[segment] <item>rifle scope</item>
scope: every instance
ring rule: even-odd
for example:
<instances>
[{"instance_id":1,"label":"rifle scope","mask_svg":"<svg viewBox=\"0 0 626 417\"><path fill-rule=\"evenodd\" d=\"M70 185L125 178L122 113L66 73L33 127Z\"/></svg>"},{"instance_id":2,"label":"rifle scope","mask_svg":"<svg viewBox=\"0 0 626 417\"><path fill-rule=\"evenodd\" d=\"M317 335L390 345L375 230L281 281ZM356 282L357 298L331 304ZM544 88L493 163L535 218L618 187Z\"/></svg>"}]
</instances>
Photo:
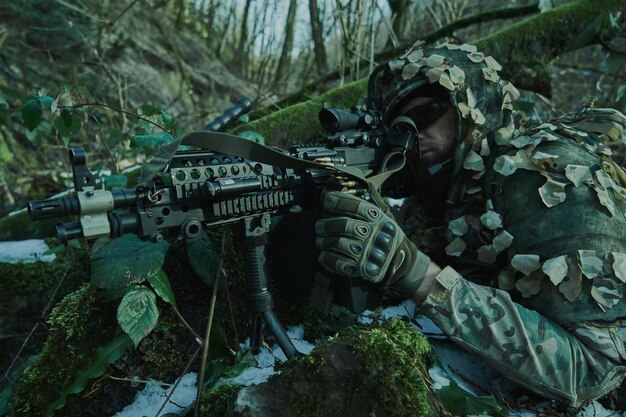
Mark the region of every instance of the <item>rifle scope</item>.
<instances>
[{"instance_id":1,"label":"rifle scope","mask_svg":"<svg viewBox=\"0 0 626 417\"><path fill-rule=\"evenodd\" d=\"M319 114L319 120L324 129L333 134L340 131L353 130L366 130L375 129L382 119L376 112L364 110L358 107L356 107L349 111L337 108L323 108Z\"/></svg>"}]
</instances>

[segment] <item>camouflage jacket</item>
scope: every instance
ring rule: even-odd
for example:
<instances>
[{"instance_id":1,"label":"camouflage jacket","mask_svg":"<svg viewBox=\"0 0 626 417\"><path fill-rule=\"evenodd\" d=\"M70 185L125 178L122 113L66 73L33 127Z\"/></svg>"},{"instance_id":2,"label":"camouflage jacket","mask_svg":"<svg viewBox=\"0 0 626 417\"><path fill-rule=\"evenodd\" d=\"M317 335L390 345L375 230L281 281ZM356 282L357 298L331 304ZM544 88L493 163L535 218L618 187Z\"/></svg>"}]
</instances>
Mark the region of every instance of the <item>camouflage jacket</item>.
<instances>
[{"instance_id":1,"label":"camouflage jacket","mask_svg":"<svg viewBox=\"0 0 626 417\"><path fill-rule=\"evenodd\" d=\"M622 168L611 159L611 145L626 144L626 116L612 109L590 109L526 130L516 129L513 122L513 102L520 96L514 86L499 77L500 66L493 58L477 51L474 46L445 44L435 48L415 51L375 72L370 81L370 99L385 112L424 78L449 90L451 102L457 109L458 132L452 177L440 234L446 241L443 245L431 244L428 239L418 239L418 244L437 260L437 249L448 264L469 280L508 291L517 302L561 323L595 320L612 320L626 317L626 301L624 297L626 277L626 176ZM410 230L424 223L412 214L402 220L409 235L424 237L428 233Z\"/></svg>"}]
</instances>

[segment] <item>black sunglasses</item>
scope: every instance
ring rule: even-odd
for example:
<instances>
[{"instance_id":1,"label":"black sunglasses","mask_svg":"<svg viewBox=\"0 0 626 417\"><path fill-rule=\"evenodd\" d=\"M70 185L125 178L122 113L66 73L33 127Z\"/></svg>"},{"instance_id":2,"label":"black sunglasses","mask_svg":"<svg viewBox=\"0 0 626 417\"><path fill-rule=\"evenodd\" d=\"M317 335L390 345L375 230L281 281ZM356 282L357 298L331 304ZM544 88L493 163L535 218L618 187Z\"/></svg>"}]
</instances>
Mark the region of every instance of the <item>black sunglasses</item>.
<instances>
[{"instance_id":1,"label":"black sunglasses","mask_svg":"<svg viewBox=\"0 0 626 417\"><path fill-rule=\"evenodd\" d=\"M405 112L403 115L413 120L418 130L422 130L432 124L444 115L448 109L448 105L439 99L432 99L423 104L414 107Z\"/></svg>"}]
</instances>

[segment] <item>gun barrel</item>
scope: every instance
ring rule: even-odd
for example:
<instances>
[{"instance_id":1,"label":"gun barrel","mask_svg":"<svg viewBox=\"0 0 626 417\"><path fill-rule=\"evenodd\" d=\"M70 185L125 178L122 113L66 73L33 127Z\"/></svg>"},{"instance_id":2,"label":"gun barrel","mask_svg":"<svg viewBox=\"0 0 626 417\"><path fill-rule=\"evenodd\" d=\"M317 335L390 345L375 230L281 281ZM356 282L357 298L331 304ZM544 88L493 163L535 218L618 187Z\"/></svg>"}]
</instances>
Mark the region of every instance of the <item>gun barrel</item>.
<instances>
[{"instance_id":1,"label":"gun barrel","mask_svg":"<svg viewBox=\"0 0 626 417\"><path fill-rule=\"evenodd\" d=\"M80 213L80 206L78 198L74 196L67 196L69 197L64 197L52 199L29 201L27 205L27 209L31 220L39 220L65 216Z\"/></svg>"},{"instance_id":2,"label":"gun barrel","mask_svg":"<svg viewBox=\"0 0 626 417\"><path fill-rule=\"evenodd\" d=\"M83 237L83 230L81 224L78 222L72 222L68 223L60 223L55 226L56 230L57 237L60 242L65 243L71 240Z\"/></svg>"},{"instance_id":3,"label":"gun barrel","mask_svg":"<svg viewBox=\"0 0 626 417\"><path fill-rule=\"evenodd\" d=\"M204 131L209 131L218 132L222 130L225 126L233 120L249 112L252 107L252 103L247 97L243 97L238 100L236 104L228 109L221 115L216 118L202 129Z\"/></svg>"}]
</instances>

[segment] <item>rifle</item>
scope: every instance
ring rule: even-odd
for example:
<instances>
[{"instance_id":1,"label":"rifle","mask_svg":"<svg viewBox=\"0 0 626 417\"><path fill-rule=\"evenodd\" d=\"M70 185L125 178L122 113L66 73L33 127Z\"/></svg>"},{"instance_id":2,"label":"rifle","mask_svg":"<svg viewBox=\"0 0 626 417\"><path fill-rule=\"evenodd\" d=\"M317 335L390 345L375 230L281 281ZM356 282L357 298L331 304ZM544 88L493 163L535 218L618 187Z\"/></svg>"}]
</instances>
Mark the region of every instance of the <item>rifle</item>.
<instances>
[{"instance_id":1,"label":"rifle","mask_svg":"<svg viewBox=\"0 0 626 417\"><path fill-rule=\"evenodd\" d=\"M290 357L299 354L273 312L272 296L267 289L266 252L271 216L286 216L290 225L305 224L307 241L313 242L315 215L306 217L311 213L319 213L321 194L325 186L339 178L353 187L351 192L368 199L366 177L370 178L390 164L390 155L403 154L413 143L414 135L404 132L387 136L379 112L355 106L350 112L326 107L320 111L320 123L331 133L318 144L294 145L287 151L278 151L238 137L216 132L251 109L250 99L243 98L201 131L188 134L181 143L208 149L177 151L178 142L168 146L173 155L153 159L158 167L142 184L134 188L112 190L96 189L96 181L86 162L86 154L82 148L69 148L69 155L73 173L74 195L51 199L28 202L28 211L31 221L75 215L79 217L78 221L56 224L56 235L61 242L82 238L89 240L104 236L115 238L131 232L144 240L160 242L166 229L183 235L188 242L199 237L202 229L236 224L243 242L249 305L253 318L251 345L254 354L259 351L263 323L267 324L286 356ZM382 296L380 291L361 279L335 278L318 271L311 291L311 301L319 311L328 312L331 301L347 306L356 312L376 306ZM386 185L390 195L406 195L404 181L397 181L393 187ZM395 170L381 174L386 180Z\"/></svg>"}]
</instances>

